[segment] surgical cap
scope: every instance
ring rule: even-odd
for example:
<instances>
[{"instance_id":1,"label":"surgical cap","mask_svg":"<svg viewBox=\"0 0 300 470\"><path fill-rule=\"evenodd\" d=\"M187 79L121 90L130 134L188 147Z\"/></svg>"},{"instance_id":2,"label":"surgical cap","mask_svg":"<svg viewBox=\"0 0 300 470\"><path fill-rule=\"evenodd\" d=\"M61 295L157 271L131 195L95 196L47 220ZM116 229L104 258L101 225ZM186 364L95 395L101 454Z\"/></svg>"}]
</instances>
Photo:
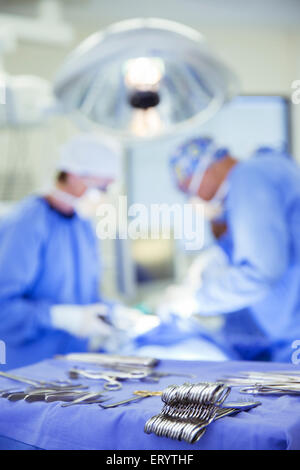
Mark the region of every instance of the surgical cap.
<instances>
[{"instance_id":1,"label":"surgical cap","mask_svg":"<svg viewBox=\"0 0 300 470\"><path fill-rule=\"evenodd\" d=\"M120 176L121 158L120 148L115 144L100 137L88 134L84 135L79 135L74 137L61 147L60 152L60 158L57 165L57 170L68 172L82 176L92 176L110 179L116 179Z\"/></svg>"},{"instance_id":2,"label":"surgical cap","mask_svg":"<svg viewBox=\"0 0 300 470\"><path fill-rule=\"evenodd\" d=\"M217 148L213 140L210 138L197 137L189 140L177 148L175 152L170 159L170 167L178 185L182 186L191 178L198 167L200 162L205 158L210 159L212 163L228 154L228 149L224 148Z\"/></svg>"}]
</instances>

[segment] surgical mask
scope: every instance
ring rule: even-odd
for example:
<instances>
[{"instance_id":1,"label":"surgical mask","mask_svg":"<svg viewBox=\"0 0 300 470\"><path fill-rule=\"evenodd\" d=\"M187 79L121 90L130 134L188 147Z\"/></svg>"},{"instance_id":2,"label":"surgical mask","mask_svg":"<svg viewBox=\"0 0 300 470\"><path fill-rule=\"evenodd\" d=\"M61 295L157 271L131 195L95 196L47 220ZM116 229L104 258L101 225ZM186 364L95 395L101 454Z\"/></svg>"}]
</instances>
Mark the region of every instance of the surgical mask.
<instances>
[{"instance_id":1,"label":"surgical mask","mask_svg":"<svg viewBox=\"0 0 300 470\"><path fill-rule=\"evenodd\" d=\"M224 200L227 194L228 190L228 182L224 181L217 191L214 197L210 201L206 201L197 196L193 196L190 200L190 203L194 205L200 212L201 210L205 220L212 221L222 216L224 212Z\"/></svg>"},{"instance_id":2,"label":"surgical mask","mask_svg":"<svg viewBox=\"0 0 300 470\"><path fill-rule=\"evenodd\" d=\"M215 160L214 153L210 148L208 153L201 158L194 172L193 176L191 180L188 188L188 192L191 197L190 199L190 203L195 205L199 210L203 211L203 214L206 220L212 221L222 216L224 209L223 203L228 191L228 182L224 181L218 189L216 193L212 199L208 201L201 199L197 194L203 180L206 171L209 167Z\"/></svg>"},{"instance_id":3,"label":"surgical mask","mask_svg":"<svg viewBox=\"0 0 300 470\"><path fill-rule=\"evenodd\" d=\"M59 189L55 188L51 191L51 195L62 202L67 204L73 208L81 217L86 218L92 218L96 215L98 206L104 203L107 199L107 195L104 191L94 187L89 187L81 197L77 197Z\"/></svg>"}]
</instances>

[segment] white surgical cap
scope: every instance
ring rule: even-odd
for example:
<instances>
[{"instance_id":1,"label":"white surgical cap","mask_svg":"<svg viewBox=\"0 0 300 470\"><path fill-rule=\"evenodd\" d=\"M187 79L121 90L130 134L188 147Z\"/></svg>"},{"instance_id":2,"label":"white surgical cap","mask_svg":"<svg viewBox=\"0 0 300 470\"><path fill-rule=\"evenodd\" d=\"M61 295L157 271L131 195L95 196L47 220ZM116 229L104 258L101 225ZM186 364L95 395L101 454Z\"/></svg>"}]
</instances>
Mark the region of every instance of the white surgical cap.
<instances>
[{"instance_id":1,"label":"white surgical cap","mask_svg":"<svg viewBox=\"0 0 300 470\"><path fill-rule=\"evenodd\" d=\"M60 157L56 168L60 171L68 172L82 176L92 176L110 179L116 179L120 176L121 160L121 154L120 149L116 144L98 136L89 134L75 136L60 148Z\"/></svg>"}]
</instances>

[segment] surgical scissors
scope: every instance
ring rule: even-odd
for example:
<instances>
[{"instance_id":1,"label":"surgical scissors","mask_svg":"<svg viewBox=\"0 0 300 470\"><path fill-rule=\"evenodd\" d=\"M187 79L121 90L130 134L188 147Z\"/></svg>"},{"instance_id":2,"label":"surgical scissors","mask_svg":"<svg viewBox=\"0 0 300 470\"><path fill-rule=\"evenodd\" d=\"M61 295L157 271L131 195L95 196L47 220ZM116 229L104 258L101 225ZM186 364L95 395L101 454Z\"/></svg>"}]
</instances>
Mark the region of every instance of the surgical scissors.
<instances>
[{"instance_id":1,"label":"surgical scissors","mask_svg":"<svg viewBox=\"0 0 300 470\"><path fill-rule=\"evenodd\" d=\"M123 387L119 380L136 379L144 378L146 375L146 373L140 370L139 373L129 373L112 371L102 372L90 370L85 370L77 368L74 368L69 371L69 377L73 379L77 378L80 376L88 379L97 380L103 380L108 382L104 384L104 390L115 391L119 390Z\"/></svg>"}]
</instances>

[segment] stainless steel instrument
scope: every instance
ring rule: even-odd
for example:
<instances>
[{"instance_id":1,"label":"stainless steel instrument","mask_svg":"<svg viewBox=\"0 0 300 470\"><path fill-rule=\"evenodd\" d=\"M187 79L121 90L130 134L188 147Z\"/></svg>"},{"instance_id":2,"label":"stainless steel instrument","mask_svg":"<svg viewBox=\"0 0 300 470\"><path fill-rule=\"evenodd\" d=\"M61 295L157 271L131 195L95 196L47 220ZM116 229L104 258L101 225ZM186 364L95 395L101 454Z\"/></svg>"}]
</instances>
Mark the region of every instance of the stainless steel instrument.
<instances>
[{"instance_id":1,"label":"stainless steel instrument","mask_svg":"<svg viewBox=\"0 0 300 470\"><path fill-rule=\"evenodd\" d=\"M73 353L62 356L56 356L56 360L57 359L75 362L81 362L98 365L105 366L114 366L118 365L120 366L143 367L155 367L159 363L158 359L148 357L130 356L124 356L112 354L90 353Z\"/></svg>"},{"instance_id":2,"label":"stainless steel instrument","mask_svg":"<svg viewBox=\"0 0 300 470\"><path fill-rule=\"evenodd\" d=\"M240 390L241 393L252 394L277 395L300 395L300 375L299 371L274 371L258 372L248 371L246 372L242 372L234 376L225 377L224 382L228 385L236 387L242 387Z\"/></svg>"},{"instance_id":3,"label":"stainless steel instrument","mask_svg":"<svg viewBox=\"0 0 300 470\"><path fill-rule=\"evenodd\" d=\"M93 380L105 380L104 389L107 390L114 391L118 390L122 388L121 380L135 380L140 379L146 377L146 373L141 371L137 371L133 373L117 371L106 371L88 370L77 368L72 368L69 372L69 377L73 379L80 377Z\"/></svg>"},{"instance_id":4,"label":"stainless steel instrument","mask_svg":"<svg viewBox=\"0 0 300 470\"><path fill-rule=\"evenodd\" d=\"M218 419L230 415L235 414L241 411L247 411L259 405L261 402L252 402L223 405L231 390L230 388L219 382L217 383L205 383L191 384L187 383L180 386L174 385L167 388L162 393L161 399L164 404L161 412L148 420L145 425L144 431L148 434L153 433L157 435L179 440L183 440L191 444L197 442L203 435L209 425Z\"/></svg>"}]
</instances>

